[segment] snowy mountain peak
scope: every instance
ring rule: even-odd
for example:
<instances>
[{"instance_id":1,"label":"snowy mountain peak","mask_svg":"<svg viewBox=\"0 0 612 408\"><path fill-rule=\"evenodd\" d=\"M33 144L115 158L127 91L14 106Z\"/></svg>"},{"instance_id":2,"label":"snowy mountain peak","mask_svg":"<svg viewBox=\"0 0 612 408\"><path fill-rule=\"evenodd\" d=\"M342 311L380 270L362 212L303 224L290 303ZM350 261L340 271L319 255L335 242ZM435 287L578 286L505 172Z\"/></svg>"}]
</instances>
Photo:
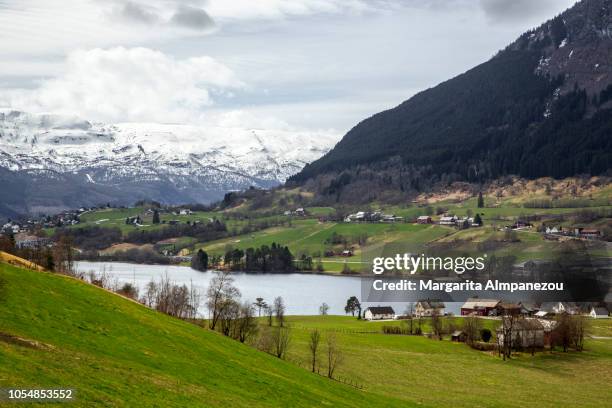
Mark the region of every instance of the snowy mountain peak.
<instances>
[{"instance_id":1,"label":"snowy mountain peak","mask_svg":"<svg viewBox=\"0 0 612 408\"><path fill-rule=\"evenodd\" d=\"M307 163L317 159L328 151L338 139L338 135L328 132L313 133L282 130L255 129L152 123L121 123L113 124L95 123L72 116L49 114L37 114L15 111L0 111L0 167L14 172L31 173L35 170L50 170L56 173L77 175L85 185L108 186L120 190L133 185L146 190L147 184L156 184L156 190L170 190L179 196L155 196L147 197L167 202L190 201L207 201L220 197L226 191L246 188L250 186L269 187L283 182Z\"/></svg>"}]
</instances>

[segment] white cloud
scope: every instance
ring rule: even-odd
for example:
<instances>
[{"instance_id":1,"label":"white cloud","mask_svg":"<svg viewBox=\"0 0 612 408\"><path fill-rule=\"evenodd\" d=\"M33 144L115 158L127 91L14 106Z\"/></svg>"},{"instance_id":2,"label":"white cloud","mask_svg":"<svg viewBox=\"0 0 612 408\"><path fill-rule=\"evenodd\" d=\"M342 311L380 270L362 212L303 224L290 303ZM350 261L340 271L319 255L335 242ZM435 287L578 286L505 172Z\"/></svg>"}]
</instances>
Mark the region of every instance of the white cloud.
<instances>
[{"instance_id":1,"label":"white cloud","mask_svg":"<svg viewBox=\"0 0 612 408\"><path fill-rule=\"evenodd\" d=\"M215 95L227 95L244 85L229 68L210 57L200 57L178 60L148 48L131 48L117 47L109 49L95 49L84 51L75 51L68 56L63 74L56 78L42 81L39 88L32 90L13 90L7 93L5 104L13 108L35 111L50 111L81 115L88 119L108 121L150 121L167 122L171 121L192 122L201 116L203 108L212 105Z\"/></svg>"}]
</instances>

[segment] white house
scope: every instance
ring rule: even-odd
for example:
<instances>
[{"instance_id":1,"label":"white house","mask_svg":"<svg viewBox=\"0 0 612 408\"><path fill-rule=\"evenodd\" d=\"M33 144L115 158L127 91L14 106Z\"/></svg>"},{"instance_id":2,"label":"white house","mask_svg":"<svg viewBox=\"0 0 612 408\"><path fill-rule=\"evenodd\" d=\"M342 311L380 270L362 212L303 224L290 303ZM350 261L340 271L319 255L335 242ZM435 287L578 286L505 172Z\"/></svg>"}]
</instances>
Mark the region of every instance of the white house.
<instances>
[{"instance_id":1,"label":"white house","mask_svg":"<svg viewBox=\"0 0 612 408\"><path fill-rule=\"evenodd\" d=\"M395 319L395 313L392 307L388 306L378 306L376 307L369 307L365 310L364 315L365 320L388 320Z\"/></svg>"},{"instance_id":2,"label":"white house","mask_svg":"<svg viewBox=\"0 0 612 408\"><path fill-rule=\"evenodd\" d=\"M189 209L181 209L179 213L181 215L191 215L192 213L193 212Z\"/></svg>"},{"instance_id":3,"label":"white house","mask_svg":"<svg viewBox=\"0 0 612 408\"><path fill-rule=\"evenodd\" d=\"M433 315L435 309L438 311L439 315L445 315L445 304L438 300L421 300L416 303L415 308L415 317L428 317Z\"/></svg>"},{"instance_id":4,"label":"white house","mask_svg":"<svg viewBox=\"0 0 612 408\"><path fill-rule=\"evenodd\" d=\"M541 305L540 310L556 314L565 313L572 314L576 314L580 312L579 307L575 303L571 302L546 302Z\"/></svg>"},{"instance_id":5,"label":"white house","mask_svg":"<svg viewBox=\"0 0 612 408\"><path fill-rule=\"evenodd\" d=\"M604 307L592 307L589 316L593 318L608 318L609 314L608 310Z\"/></svg>"},{"instance_id":6,"label":"white house","mask_svg":"<svg viewBox=\"0 0 612 408\"><path fill-rule=\"evenodd\" d=\"M458 217L454 216L442 216L439 221L439 224L442 225L455 225L458 219Z\"/></svg>"}]
</instances>

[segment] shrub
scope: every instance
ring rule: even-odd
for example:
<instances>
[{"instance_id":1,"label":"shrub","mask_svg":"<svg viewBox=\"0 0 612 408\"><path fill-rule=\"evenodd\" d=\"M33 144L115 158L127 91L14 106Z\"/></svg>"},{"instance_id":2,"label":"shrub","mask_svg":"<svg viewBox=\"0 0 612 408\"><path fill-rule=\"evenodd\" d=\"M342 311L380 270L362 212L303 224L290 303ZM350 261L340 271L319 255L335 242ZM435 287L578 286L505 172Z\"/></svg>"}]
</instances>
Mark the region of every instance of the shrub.
<instances>
[{"instance_id":1,"label":"shrub","mask_svg":"<svg viewBox=\"0 0 612 408\"><path fill-rule=\"evenodd\" d=\"M490 340L492 336L492 334L491 330L487 328L483 328L480 332L481 339L486 343L488 343Z\"/></svg>"}]
</instances>

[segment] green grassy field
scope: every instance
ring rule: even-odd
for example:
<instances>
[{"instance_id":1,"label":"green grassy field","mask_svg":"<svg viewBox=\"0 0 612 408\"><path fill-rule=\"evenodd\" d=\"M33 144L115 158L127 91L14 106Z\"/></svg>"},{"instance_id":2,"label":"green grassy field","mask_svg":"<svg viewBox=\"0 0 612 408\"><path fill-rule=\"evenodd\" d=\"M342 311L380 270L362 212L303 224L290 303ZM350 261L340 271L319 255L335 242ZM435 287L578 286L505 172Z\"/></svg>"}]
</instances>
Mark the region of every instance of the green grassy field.
<instances>
[{"instance_id":1,"label":"green grassy field","mask_svg":"<svg viewBox=\"0 0 612 408\"><path fill-rule=\"evenodd\" d=\"M79 281L65 277L20 269L0 264L0 278L6 283L0 299L0 388L75 388L77 400L73 406L153 407L220 406L398 406L398 400L353 388L308 372L296 366L197 326L157 313L138 304ZM18 336L28 342L7 340L6 335Z\"/></svg>"},{"instance_id":2,"label":"green grassy field","mask_svg":"<svg viewBox=\"0 0 612 408\"><path fill-rule=\"evenodd\" d=\"M434 210L440 207L457 216L480 213L484 221L484 227L462 230L436 225L417 225L410 222L389 223L362 223L320 222L318 218L335 212L333 207L307 207L308 217L289 217L282 215L284 211L296 207L277 202L261 211L248 211L248 205L244 203L236 208L183 215L161 214L162 221L177 220L181 222L208 222L213 219L221 220L226 224L230 237L204 243L187 237L172 237L180 240L186 255L201 248L213 255L224 255L229 248L243 249L276 243L288 246L294 256L299 259L303 254L312 257L315 268L320 262L325 272L339 273L348 267L353 272L365 272L370 258L383 255L384 251L420 252L433 242L451 245L454 250L468 253L483 252L477 246L486 241L493 244L487 246L487 254L494 253L499 256L512 255L520 262L532 259L551 259L553 252L559 247L558 243L546 240L535 230L516 232L517 242L510 242L499 229L524 215L545 215L573 214L584 209L576 208L524 208L522 202L533 196L527 195L503 198L485 197L485 202L490 207L478 208L475 196L459 202L447 200L430 205ZM81 228L87 226L118 227L125 235L132 231L164 228L164 224L153 225L150 214L146 216L144 207L121 209L104 209L86 213L81 216L81 223L71 228ZM382 206L384 212L403 216L406 221L426 213L426 207L407 204L396 206ZM612 226L611 218L600 218L587 225L608 232ZM241 228L249 224L260 224L265 222L276 226L241 234ZM610 256L609 249L602 245L589 248L592 256ZM603 193L610 192L609 188L598 191L596 199L584 201L594 205L610 199ZM140 215L144 226L125 225L125 217ZM347 240L346 244L330 244L330 238L337 233ZM337 255L347 248L351 248L354 256L347 258ZM612 208L612 206L588 206L589 210L598 211ZM295 191L279 193L279 198L295 196ZM560 222L566 227L573 225L570 218ZM334 252L334 256L326 256L326 252Z\"/></svg>"},{"instance_id":3,"label":"green grassy field","mask_svg":"<svg viewBox=\"0 0 612 408\"><path fill-rule=\"evenodd\" d=\"M563 406L600 407L612 398L612 339L587 339L585 352L520 354L505 362L492 353L476 351L463 344L429 339L421 336L383 335L380 330L383 325L399 325L403 322L367 322L348 316L292 316L287 319L292 332L287 361L283 361L205 329L155 312L133 302L71 278L26 270L0 264L0 279L6 283L0 299L0 387L71 387L77 389L75 406L177 406L345 406L362 407L385 406L465 407L559 407ZM309 333L316 327L323 335L320 370L325 371L324 355L326 335L334 332L344 358L336 373L340 379L354 383L362 389L329 380L307 370ZM611 319L592 321L592 334L609 337L612 333ZM498 322L486 319L485 326L493 329ZM423 331L429 331L429 322L423 322ZM6 335L19 336L19 341L8 339ZM460 326L462 318L454 318L455 325Z\"/></svg>"},{"instance_id":4,"label":"green grassy field","mask_svg":"<svg viewBox=\"0 0 612 408\"><path fill-rule=\"evenodd\" d=\"M587 339L585 352L538 353L533 357L528 353L523 353L506 362L494 354L472 350L465 344L434 340L419 336L387 335L379 333L357 334L358 331L379 331L382 325L400 325L400 322L368 322L349 317L329 316L310 316L306 317L290 317L289 322L294 327L289 359L306 367L308 359L308 335L313 328L320 329L324 338L330 332L334 332L343 354L343 361L336 372L339 376L364 385L368 391L401 398L407 403L416 402L423 406L450 407L559 407L566 406L595 407L605 406L612 396L612 339L600 340ZM611 336L612 320L593 320L593 333L602 336ZM498 322L487 319L485 325L492 329ZM455 318L456 324L460 328L462 318ZM323 356L321 371L327 370ZM428 324L424 324L423 329L428 330Z\"/></svg>"}]
</instances>

